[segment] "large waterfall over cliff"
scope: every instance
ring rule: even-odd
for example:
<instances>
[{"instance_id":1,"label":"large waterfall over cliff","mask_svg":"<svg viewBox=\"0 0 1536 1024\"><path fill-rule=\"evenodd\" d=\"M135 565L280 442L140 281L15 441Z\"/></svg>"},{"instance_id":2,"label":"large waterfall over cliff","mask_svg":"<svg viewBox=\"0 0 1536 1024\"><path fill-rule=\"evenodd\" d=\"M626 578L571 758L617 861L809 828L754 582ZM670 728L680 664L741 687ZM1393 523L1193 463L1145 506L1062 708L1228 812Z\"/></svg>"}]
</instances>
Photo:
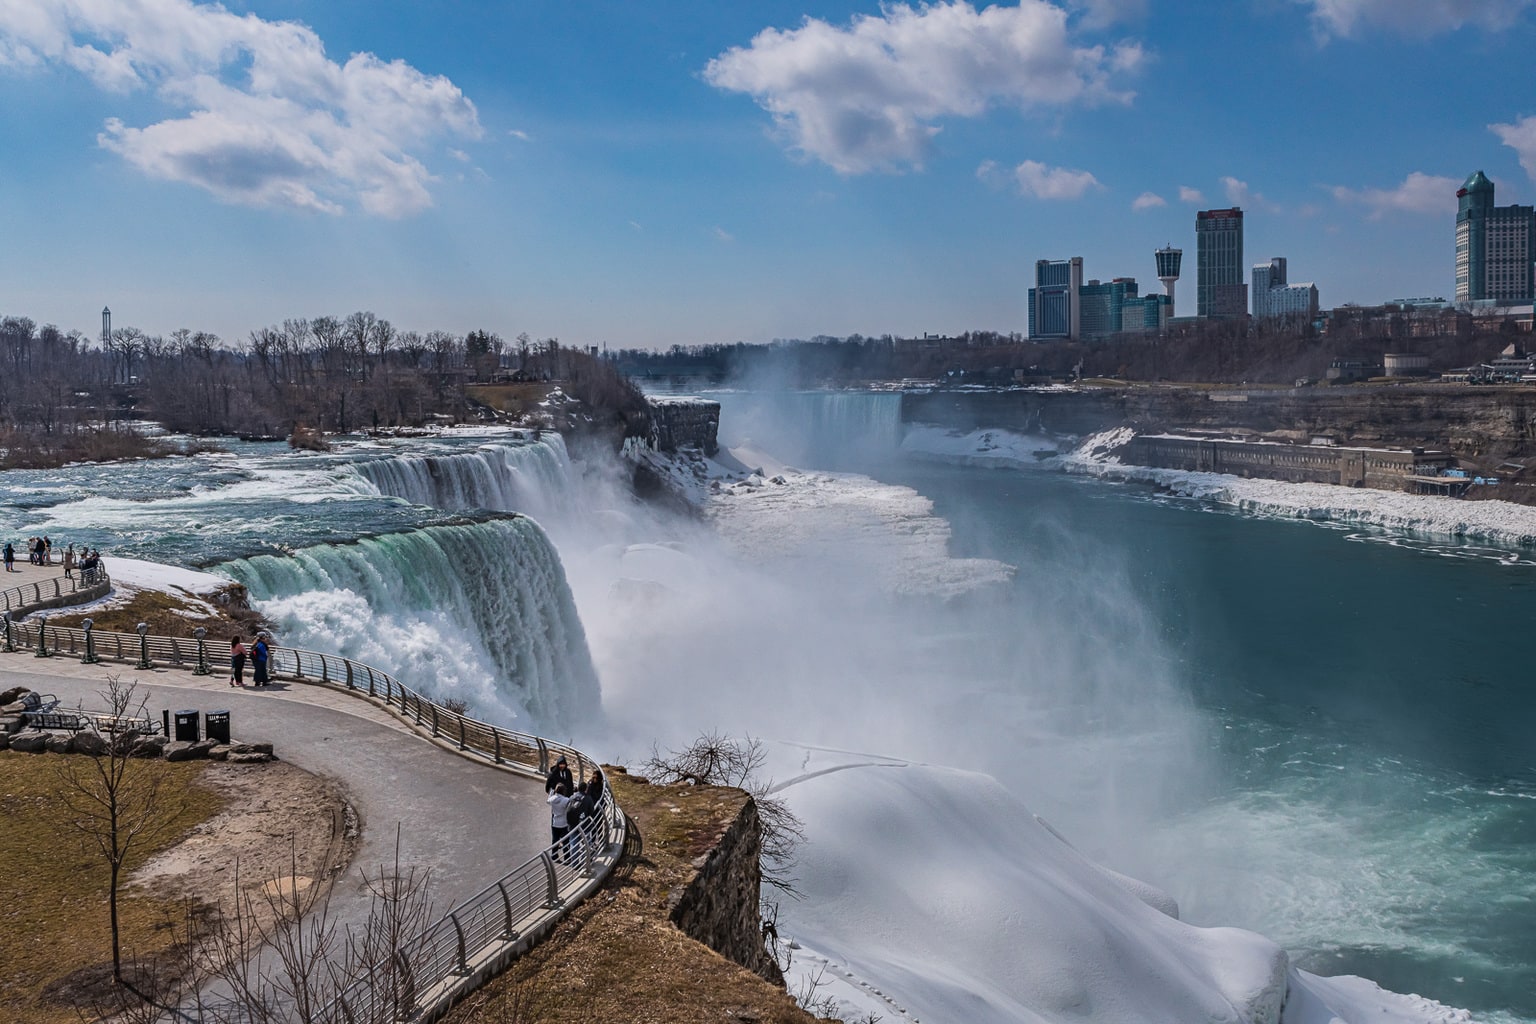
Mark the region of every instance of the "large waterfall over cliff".
<instances>
[{"instance_id":1,"label":"large waterfall over cliff","mask_svg":"<svg viewBox=\"0 0 1536 1024\"><path fill-rule=\"evenodd\" d=\"M437 526L360 540L355 543L307 547L287 556L264 555L228 562L221 568L249 587L261 611L280 626L285 644L336 651L385 668L422 690L465 700L484 713L497 708L525 718L521 725L559 731L597 714L600 692L583 630L559 558L541 528L533 520L520 516L469 524Z\"/></svg>"},{"instance_id":2,"label":"large waterfall over cliff","mask_svg":"<svg viewBox=\"0 0 1536 1024\"><path fill-rule=\"evenodd\" d=\"M382 495L402 498L415 504L444 509L484 509L522 511L537 515L563 510L568 504L570 461L561 435L549 431L526 444L488 443L467 451L449 454L403 455L360 462L353 468Z\"/></svg>"}]
</instances>

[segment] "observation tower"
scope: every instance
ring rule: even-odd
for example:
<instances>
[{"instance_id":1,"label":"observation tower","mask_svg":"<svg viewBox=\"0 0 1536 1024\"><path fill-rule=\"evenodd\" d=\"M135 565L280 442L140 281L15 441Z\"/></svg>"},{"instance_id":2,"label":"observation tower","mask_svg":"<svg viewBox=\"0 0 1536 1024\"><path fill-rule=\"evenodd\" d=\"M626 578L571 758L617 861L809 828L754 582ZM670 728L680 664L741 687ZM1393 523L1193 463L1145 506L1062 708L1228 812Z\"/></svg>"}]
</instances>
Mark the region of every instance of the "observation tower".
<instances>
[{"instance_id":1,"label":"observation tower","mask_svg":"<svg viewBox=\"0 0 1536 1024\"><path fill-rule=\"evenodd\" d=\"M1175 315L1175 284L1180 275L1182 256L1182 250L1174 248L1170 245L1155 251L1157 276L1163 285L1169 300L1169 316Z\"/></svg>"}]
</instances>

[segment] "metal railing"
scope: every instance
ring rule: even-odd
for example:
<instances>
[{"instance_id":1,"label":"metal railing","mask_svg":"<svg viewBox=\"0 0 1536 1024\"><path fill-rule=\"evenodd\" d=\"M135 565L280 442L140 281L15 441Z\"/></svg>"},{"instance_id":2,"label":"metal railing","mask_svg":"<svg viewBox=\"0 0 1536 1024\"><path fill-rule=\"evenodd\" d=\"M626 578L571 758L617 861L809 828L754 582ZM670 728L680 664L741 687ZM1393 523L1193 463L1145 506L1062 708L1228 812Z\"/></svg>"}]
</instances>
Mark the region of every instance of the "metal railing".
<instances>
[{"instance_id":1,"label":"metal railing","mask_svg":"<svg viewBox=\"0 0 1536 1024\"><path fill-rule=\"evenodd\" d=\"M626 837L626 820L607 785L596 813L554 845L492 882L341 990L334 1001L315 1018L317 1024L427 1024L525 950L607 877L620 856ZM596 763L578 749L531 734L501 728L442 706L378 669L337 655L291 648L272 648L268 673L274 678L336 687L381 705L430 736L472 758L542 778L560 755L575 763L579 779ZM30 650L38 657L80 655L82 661L134 662L140 668L162 665L210 672L206 640L132 634L51 626L41 618L22 622L5 621L3 651Z\"/></svg>"},{"instance_id":2,"label":"metal railing","mask_svg":"<svg viewBox=\"0 0 1536 1024\"><path fill-rule=\"evenodd\" d=\"M0 601L4 604L0 611L20 612L32 605L58 598L86 589L94 589L103 584L110 584L110 578L104 568L95 571L89 580L82 579L83 574L78 572L74 577L59 577L22 584L0 591Z\"/></svg>"}]
</instances>

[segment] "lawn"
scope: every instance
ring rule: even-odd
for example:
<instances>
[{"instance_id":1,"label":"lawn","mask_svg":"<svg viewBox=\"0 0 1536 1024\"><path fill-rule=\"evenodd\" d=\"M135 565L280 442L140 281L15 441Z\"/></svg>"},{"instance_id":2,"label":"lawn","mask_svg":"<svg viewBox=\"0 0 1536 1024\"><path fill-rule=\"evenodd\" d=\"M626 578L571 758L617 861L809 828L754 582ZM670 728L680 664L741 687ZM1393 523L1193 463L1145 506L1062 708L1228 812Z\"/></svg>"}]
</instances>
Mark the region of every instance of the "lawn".
<instances>
[{"instance_id":1,"label":"lawn","mask_svg":"<svg viewBox=\"0 0 1536 1024\"><path fill-rule=\"evenodd\" d=\"M75 996L93 980L110 975L111 953L107 897L109 871L104 860L70 824L60 799L62 784L52 763L77 755L29 754L0 750L0 1004L6 1024L59 1024L79 1022L89 1007L75 1007ZM153 854L178 844L194 827L221 811L225 799L199 783L208 762L167 763L147 760L134 764L135 769L167 773L170 779L169 824L150 844L131 855L124 878ZM119 904L124 961L162 954L172 946L171 916L185 913L136 887L125 886Z\"/></svg>"}]
</instances>

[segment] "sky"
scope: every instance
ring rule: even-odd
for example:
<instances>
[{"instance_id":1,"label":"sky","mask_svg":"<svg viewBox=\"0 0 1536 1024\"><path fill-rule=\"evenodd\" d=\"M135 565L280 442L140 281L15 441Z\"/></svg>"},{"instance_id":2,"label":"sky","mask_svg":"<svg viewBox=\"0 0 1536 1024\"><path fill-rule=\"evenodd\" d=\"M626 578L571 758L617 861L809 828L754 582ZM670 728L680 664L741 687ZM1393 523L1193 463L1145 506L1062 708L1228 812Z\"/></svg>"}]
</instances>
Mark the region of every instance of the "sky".
<instances>
[{"instance_id":1,"label":"sky","mask_svg":"<svg viewBox=\"0 0 1536 1024\"><path fill-rule=\"evenodd\" d=\"M1025 331L1034 260L1083 256L1088 278L1132 277L1156 289L1152 251L1167 243L1187 250L1177 312L1193 312L1194 211L1237 204L1246 210L1246 263L1286 256L1292 281L1315 281L1323 307L1409 296L1452 296L1455 189L1475 169L1486 170L1502 204L1536 199L1536 0L1027 0L987 5L762 0L731 3L560 0L273 0L0 0L0 312L96 334L105 304L119 327L210 330L232 345L285 318L371 310L403 330L488 330L618 349L832 335Z\"/></svg>"}]
</instances>

